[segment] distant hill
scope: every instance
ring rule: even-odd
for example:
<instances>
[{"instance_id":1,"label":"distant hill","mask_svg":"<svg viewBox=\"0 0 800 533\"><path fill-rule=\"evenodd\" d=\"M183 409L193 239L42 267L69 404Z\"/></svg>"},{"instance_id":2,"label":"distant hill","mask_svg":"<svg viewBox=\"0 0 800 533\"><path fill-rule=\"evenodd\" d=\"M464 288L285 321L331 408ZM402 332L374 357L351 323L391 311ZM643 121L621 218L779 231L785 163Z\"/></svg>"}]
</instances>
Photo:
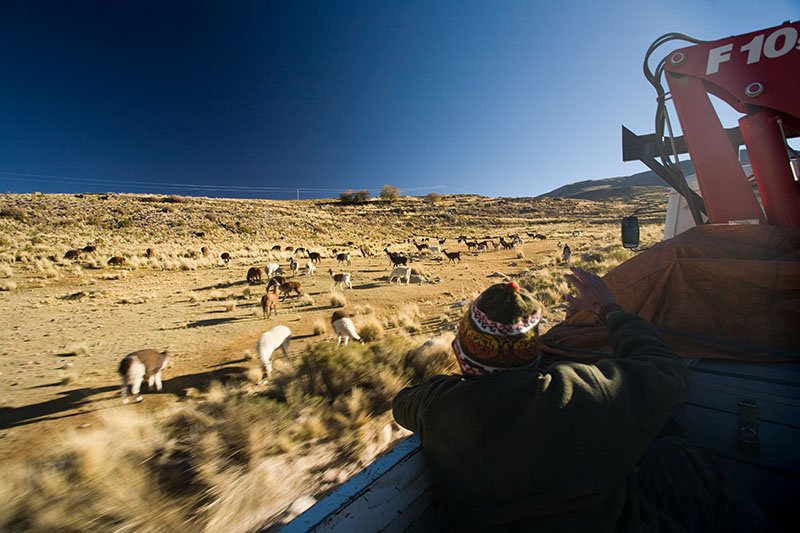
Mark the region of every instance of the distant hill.
<instances>
[{"instance_id":1,"label":"distant hill","mask_svg":"<svg viewBox=\"0 0 800 533\"><path fill-rule=\"evenodd\" d=\"M593 200L604 200L627 199L643 194L669 190L669 186L653 171L646 171L629 176L609 178L596 180L587 180L563 186L552 191L541 195L538 197L563 198ZM689 175L694 173L692 162L687 160L679 162L685 175Z\"/></svg>"}]
</instances>

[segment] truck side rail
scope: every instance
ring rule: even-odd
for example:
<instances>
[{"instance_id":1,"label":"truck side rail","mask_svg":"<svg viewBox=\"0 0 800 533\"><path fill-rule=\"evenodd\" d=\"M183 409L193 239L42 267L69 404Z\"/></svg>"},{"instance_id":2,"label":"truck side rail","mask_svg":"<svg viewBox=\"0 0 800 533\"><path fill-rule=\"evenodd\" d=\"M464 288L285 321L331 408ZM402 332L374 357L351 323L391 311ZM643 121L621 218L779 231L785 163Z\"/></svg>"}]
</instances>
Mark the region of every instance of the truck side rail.
<instances>
[{"instance_id":1,"label":"truck side rail","mask_svg":"<svg viewBox=\"0 0 800 533\"><path fill-rule=\"evenodd\" d=\"M405 531L419 526L420 530L428 528L417 523L430 509L433 502L432 487L433 481L426 465L419 439L416 435L412 435L350 479L328 496L320 501L290 522L279 531L290 533L302 532L373 531Z\"/></svg>"}]
</instances>

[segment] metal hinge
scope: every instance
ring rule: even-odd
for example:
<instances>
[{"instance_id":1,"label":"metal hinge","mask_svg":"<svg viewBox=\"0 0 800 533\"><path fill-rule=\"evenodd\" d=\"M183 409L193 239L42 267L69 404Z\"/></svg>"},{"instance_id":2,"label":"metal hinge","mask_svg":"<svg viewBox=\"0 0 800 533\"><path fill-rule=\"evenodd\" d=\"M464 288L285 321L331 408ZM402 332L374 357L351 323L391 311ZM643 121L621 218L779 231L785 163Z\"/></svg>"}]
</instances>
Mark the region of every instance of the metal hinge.
<instances>
[{"instance_id":1,"label":"metal hinge","mask_svg":"<svg viewBox=\"0 0 800 533\"><path fill-rule=\"evenodd\" d=\"M756 402L751 400L741 400L739 403L739 425L737 441L737 449L742 453L749 456L760 456L760 451L759 429L758 418L758 406Z\"/></svg>"}]
</instances>

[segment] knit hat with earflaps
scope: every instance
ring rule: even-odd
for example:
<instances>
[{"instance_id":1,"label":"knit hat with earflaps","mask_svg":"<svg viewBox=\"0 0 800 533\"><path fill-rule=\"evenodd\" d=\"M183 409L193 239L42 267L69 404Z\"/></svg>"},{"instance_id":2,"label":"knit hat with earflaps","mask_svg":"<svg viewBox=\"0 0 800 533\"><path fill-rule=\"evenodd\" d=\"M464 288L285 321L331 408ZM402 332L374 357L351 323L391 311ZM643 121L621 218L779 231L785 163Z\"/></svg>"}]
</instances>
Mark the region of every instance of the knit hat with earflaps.
<instances>
[{"instance_id":1,"label":"knit hat with earflaps","mask_svg":"<svg viewBox=\"0 0 800 533\"><path fill-rule=\"evenodd\" d=\"M483 375L511 369L533 366L538 361L540 345L538 327L542 312L542 306L531 293L521 288L514 282L503 284L495 284L484 291L470 306L468 311L460 322L457 334L452 344L458 362L464 375Z\"/></svg>"}]
</instances>

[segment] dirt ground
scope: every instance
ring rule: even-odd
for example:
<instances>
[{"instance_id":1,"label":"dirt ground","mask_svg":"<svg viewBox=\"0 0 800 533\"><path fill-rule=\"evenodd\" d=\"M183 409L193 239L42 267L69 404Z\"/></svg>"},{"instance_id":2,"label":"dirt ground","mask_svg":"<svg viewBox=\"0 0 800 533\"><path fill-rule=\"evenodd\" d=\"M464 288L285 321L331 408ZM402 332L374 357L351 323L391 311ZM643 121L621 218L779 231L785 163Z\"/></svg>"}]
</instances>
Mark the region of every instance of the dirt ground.
<instances>
[{"instance_id":1,"label":"dirt ground","mask_svg":"<svg viewBox=\"0 0 800 533\"><path fill-rule=\"evenodd\" d=\"M107 279L109 269L83 271L80 275L63 275L56 281L47 281L43 274L27 271L15 275L19 289L0 293L0 322L5 333L0 370L0 460L34 457L45 451L49 443L57 441L63 429L91 427L100 411L123 409L159 410L182 399L193 389L204 389L212 380L221 380L257 365L253 350L260 334L281 323L290 327L294 335L289 355L296 356L309 343L315 343L331 335L329 320L333 310L330 300L333 282L326 270L352 272L353 288L344 290L347 310L368 306L383 322L404 305L416 304L423 314L420 342L451 326L463 311L459 305L491 284L526 273L538 261L559 254L554 240L534 240L517 249L482 253L462 253L463 261L456 265L440 258L426 257L413 265L428 274L433 283L401 285L386 282L390 267L384 253L371 258L354 257L351 266L337 267L335 259L324 259L313 277L298 275L304 293L312 297L313 305L291 296L279 304L277 315L263 319L259 303L265 285L248 286L244 277L253 260L244 257L214 268L168 271L141 269L124 270L119 279ZM123 355L144 348L170 351L171 363L164 373L164 394L146 394L143 404L122 405L117 367ZM215 301L213 292L238 295L236 300ZM318 336L313 331L320 320L327 324L327 332ZM276 372L280 372L283 359L276 360Z\"/></svg>"}]
</instances>

